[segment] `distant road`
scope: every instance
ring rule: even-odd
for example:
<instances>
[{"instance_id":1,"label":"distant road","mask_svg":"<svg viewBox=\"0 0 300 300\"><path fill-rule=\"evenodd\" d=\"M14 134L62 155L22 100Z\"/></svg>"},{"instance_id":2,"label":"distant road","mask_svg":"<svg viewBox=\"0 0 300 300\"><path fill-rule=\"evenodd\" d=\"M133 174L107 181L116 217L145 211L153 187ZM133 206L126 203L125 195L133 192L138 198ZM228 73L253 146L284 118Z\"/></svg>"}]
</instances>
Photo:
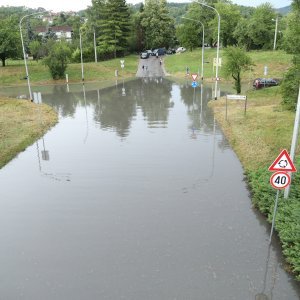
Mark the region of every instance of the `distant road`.
<instances>
[{"instance_id":1,"label":"distant road","mask_svg":"<svg viewBox=\"0 0 300 300\"><path fill-rule=\"evenodd\" d=\"M166 76L166 73L164 68L163 57L159 57L157 58L153 56L148 57L150 58L144 59L140 59L137 72L135 77L162 77ZM160 64L160 59L162 60L162 64Z\"/></svg>"}]
</instances>

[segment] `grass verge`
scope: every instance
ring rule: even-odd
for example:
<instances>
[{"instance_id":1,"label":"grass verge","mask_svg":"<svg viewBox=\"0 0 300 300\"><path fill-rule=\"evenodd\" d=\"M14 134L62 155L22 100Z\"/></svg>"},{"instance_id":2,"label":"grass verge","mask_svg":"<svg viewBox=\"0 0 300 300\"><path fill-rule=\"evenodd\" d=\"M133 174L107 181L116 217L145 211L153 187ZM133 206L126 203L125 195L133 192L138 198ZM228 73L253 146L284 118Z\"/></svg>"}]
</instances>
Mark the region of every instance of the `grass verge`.
<instances>
[{"instance_id":1,"label":"grass verge","mask_svg":"<svg viewBox=\"0 0 300 300\"><path fill-rule=\"evenodd\" d=\"M38 105L26 100L18 100L0 97L0 169L20 152L25 150L27 146L31 145L36 140L40 137L52 126L57 122L57 114L52 109L52 108L44 104Z\"/></svg>"},{"instance_id":2,"label":"grass verge","mask_svg":"<svg viewBox=\"0 0 300 300\"><path fill-rule=\"evenodd\" d=\"M113 59L96 63L92 62L83 64L84 68L84 78L86 82L97 81L101 81L115 78L115 70L118 70L120 75L125 78L131 77L135 76L137 69L139 59L137 55L130 55L123 58ZM25 72L24 62L22 60L16 61L8 60L6 67L0 67L1 76L0 79L0 86L23 85L27 84L25 77L26 73ZM53 80L49 71L48 67L45 66L41 60L37 62L32 60L28 62L28 66L30 78L30 82L33 84L37 84L41 85L50 84L65 83L65 79L57 80ZM81 82L82 76L80 63L74 63L68 65L66 72L68 75L70 84L71 83ZM120 59L125 60L125 66L123 71L121 68Z\"/></svg>"},{"instance_id":3,"label":"grass verge","mask_svg":"<svg viewBox=\"0 0 300 300\"><path fill-rule=\"evenodd\" d=\"M254 78L261 77L266 77L281 78L291 64L292 56L282 51L251 51L247 53L251 58L254 64L253 69L242 74L242 79L244 82L249 80L253 81ZM186 67L189 67L190 73L197 73L201 74L201 68L202 54L201 49L195 49L197 50L166 56L164 63L167 71L171 76L180 77L184 77L186 74ZM213 69L213 60L216 56L216 49L207 48L204 53L204 78L208 81L215 77L215 69ZM225 79L223 71L223 65L219 69L221 80L228 80L232 81L232 78ZM264 66L268 66L268 75L264 76ZM220 58L224 57L224 52L221 48L220 53ZM221 63L224 65L224 58Z\"/></svg>"},{"instance_id":4,"label":"grass verge","mask_svg":"<svg viewBox=\"0 0 300 300\"><path fill-rule=\"evenodd\" d=\"M278 86L271 88L248 92L248 107L246 117L243 113L244 103L232 100L228 102L228 117L226 122L225 117L225 99L221 99L217 101L211 101L209 104L214 111L216 118L229 142L234 150L237 154L244 168L247 179L252 195L253 205L266 215L267 219L271 224L273 212L276 191L270 185L269 181L271 174L267 169L280 152L280 150L285 148L289 151L291 142L295 113L282 110L280 105L281 99ZM281 241L284 255L288 263L287 269L295 274L296 278L300 281L300 177L299 172L293 177L290 196L288 200L283 199L283 192L280 193L280 197L276 219L275 227ZM300 170L300 148L298 144L295 164L297 169Z\"/></svg>"}]
</instances>

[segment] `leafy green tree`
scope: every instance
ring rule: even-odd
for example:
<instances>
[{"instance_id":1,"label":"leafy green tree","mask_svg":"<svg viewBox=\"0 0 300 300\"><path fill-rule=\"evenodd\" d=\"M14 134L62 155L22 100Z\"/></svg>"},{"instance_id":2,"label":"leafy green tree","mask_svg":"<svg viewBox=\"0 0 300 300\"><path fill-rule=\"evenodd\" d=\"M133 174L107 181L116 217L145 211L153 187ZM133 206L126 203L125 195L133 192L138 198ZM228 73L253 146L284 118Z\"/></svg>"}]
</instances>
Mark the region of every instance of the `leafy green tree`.
<instances>
[{"instance_id":1,"label":"leafy green tree","mask_svg":"<svg viewBox=\"0 0 300 300\"><path fill-rule=\"evenodd\" d=\"M235 82L235 83L234 87L238 95L239 94L241 93L241 72L244 71L248 70L253 64L251 59L246 53L244 49L238 47L230 46L225 49L225 56L226 60L224 66L224 68L225 76L229 76L231 75Z\"/></svg>"},{"instance_id":2,"label":"leafy green tree","mask_svg":"<svg viewBox=\"0 0 300 300\"><path fill-rule=\"evenodd\" d=\"M234 5L220 2L216 4L216 9L217 9L219 13L221 18L220 27L220 39L222 42L222 46L226 47L230 45L234 45L238 42L237 41L233 33L233 32L241 18L241 14L239 10L237 5ZM217 28L217 19L215 18L213 22L211 22L214 26L214 28ZM217 34L217 32L214 33Z\"/></svg>"},{"instance_id":3,"label":"leafy green tree","mask_svg":"<svg viewBox=\"0 0 300 300\"><path fill-rule=\"evenodd\" d=\"M249 19L247 18L241 18L235 28L233 32L233 34L236 40L237 40L237 45L240 47L244 47L248 52L253 46L253 42L250 36L248 25L249 25Z\"/></svg>"},{"instance_id":4,"label":"leafy green tree","mask_svg":"<svg viewBox=\"0 0 300 300\"><path fill-rule=\"evenodd\" d=\"M182 19L182 23L176 29L176 36L181 45L191 50L194 48L202 46L202 26L200 22L204 25L205 29L204 28L206 37L209 32L205 15L203 14L202 7L197 3L192 3L189 7L187 13L184 17L189 19Z\"/></svg>"},{"instance_id":5,"label":"leafy green tree","mask_svg":"<svg viewBox=\"0 0 300 300\"><path fill-rule=\"evenodd\" d=\"M249 20L248 29L247 35L248 34L252 41L252 48L259 49L272 49L274 38L275 22L273 21L276 17L275 11L269 3L266 3L259 6L255 9L254 13Z\"/></svg>"},{"instance_id":6,"label":"leafy green tree","mask_svg":"<svg viewBox=\"0 0 300 300\"><path fill-rule=\"evenodd\" d=\"M170 17L167 7L167 3L166 0L145 0L145 6L143 14L141 23L144 29L145 33L145 48L154 48L165 47L167 48L173 46L174 42L175 30L174 19Z\"/></svg>"},{"instance_id":7,"label":"leafy green tree","mask_svg":"<svg viewBox=\"0 0 300 300\"><path fill-rule=\"evenodd\" d=\"M70 47L67 42L62 41L59 43L54 43L51 48L49 52L49 55L45 58L44 63L48 66L51 73L53 79L60 79L64 78L70 56L71 56L71 52Z\"/></svg>"},{"instance_id":8,"label":"leafy green tree","mask_svg":"<svg viewBox=\"0 0 300 300\"><path fill-rule=\"evenodd\" d=\"M294 0L292 4L292 11L288 17L286 34L285 43L285 48L288 53L294 54L292 62L292 66L287 72L284 77L283 81L281 85L281 92L283 100L282 105L287 109L291 110L295 110L297 101L300 82L300 27L299 23L300 13L300 0Z\"/></svg>"},{"instance_id":9,"label":"leafy green tree","mask_svg":"<svg viewBox=\"0 0 300 300\"><path fill-rule=\"evenodd\" d=\"M30 41L29 48L30 52L33 57L33 59L38 61L38 59L42 57L45 51L44 50L44 45L42 45L39 41L35 40L31 42Z\"/></svg>"},{"instance_id":10,"label":"leafy green tree","mask_svg":"<svg viewBox=\"0 0 300 300\"><path fill-rule=\"evenodd\" d=\"M16 20L13 18L6 18L8 19L0 20L0 58L2 62L2 65L4 68L6 59L11 58L18 58L22 56L21 40L20 38L19 29Z\"/></svg>"},{"instance_id":11,"label":"leafy green tree","mask_svg":"<svg viewBox=\"0 0 300 300\"><path fill-rule=\"evenodd\" d=\"M105 54L105 53L111 57L113 56L122 55L127 51L128 45L128 39L131 29L131 22L130 18L129 9L127 5L125 0L92 0L92 7L89 9L88 14L90 20L88 23L88 28L87 32L93 33L94 29L98 34L97 41L100 54Z\"/></svg>"}]
</instances>

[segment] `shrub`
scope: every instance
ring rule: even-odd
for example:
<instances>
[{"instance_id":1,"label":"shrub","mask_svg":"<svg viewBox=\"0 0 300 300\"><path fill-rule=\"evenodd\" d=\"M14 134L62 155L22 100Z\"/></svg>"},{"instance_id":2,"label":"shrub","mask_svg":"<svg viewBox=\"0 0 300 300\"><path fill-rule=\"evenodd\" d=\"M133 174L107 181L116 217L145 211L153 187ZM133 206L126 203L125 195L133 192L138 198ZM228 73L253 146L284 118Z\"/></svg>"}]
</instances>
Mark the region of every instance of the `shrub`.
<instances>
[{"instance_id":1,"label":"shrub","mask_svg":"<svg viewBox=\"0 0 300 300\"><path fill-rule=\"evenodd\" d=\"M71 55L71 51L69 45L65 42L61 41L63 42L58 42L53 45L49 51L49 55L45 58L44 63L48 66L51 73L53 79L59 79L64 78L68 63Z\"/></svg>"}]
</instances>

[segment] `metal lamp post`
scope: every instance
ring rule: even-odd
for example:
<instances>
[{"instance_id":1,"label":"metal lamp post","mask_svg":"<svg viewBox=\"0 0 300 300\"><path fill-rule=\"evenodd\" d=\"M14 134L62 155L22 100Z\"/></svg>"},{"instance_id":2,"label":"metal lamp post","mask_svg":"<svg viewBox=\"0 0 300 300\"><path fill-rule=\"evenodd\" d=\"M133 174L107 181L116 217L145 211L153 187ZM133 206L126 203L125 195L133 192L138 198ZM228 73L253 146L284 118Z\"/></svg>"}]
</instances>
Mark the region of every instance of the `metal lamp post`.
<instances>
[{"instance_id":1,"label":"metal lamp post","mask_svg":"<svg viewBox=\"0 0 300 300\"><path fill-rule=\"evenodd\" d=\"M26 56L24 43L22 31L22 21L26 18L35 15L40 15L49 12L45 11L47 12L39 12L26 15L21 18L19 24L20 35L21 37L22 46L24 61L26 73L27 82L28 86L30 100L32 100L33 99L32 94L30 83L29 73L28 71L27 60Z\"/></svg>"},{"instance_id":2,"label":"metal lamp post","mask_svg":"<svg viewBox=\"0 0 300 300\"><path fill-rule=\"evenodd\" d=\"M278 29L278 21L279 17L277 16L275 20L273 19L271 20L275 21L275 28L274 39L273 50L277 49L276 48L277 35Z\"/></svg>"},{"instance_id":3,"label":"metal lamp post","mask_svg":"<svg viewBox=\"0 0 300 300\"><path fill-rule=\"evenodd\" d=\"M201 24L202 26L202 54L201 71L201 78L203 81L204 73L204 47L205 35L204 24L200 21L193 19L185 17L181 17L181 18L197 22Z\"/></svg>"},{"instance_id":4,"label":"metal lamp post","mask_svg":"<svg viewBox=\"0 0 300 300\"><path fill-rule=\"evenodd\" d=\"M82 39L81 30L79 29L80 45L81 62L81 68L82 78L82 82L84 82L84 75L83 60L82 45Z\"/></svg>"},{"instance_id":5,"label":"metal lamp post","mask_svg":"<svg viewBox=\"0 0 300 300\"><path fill-rule=\"evenodd\" d=\"M220 15L218 11L213 7L208 5L201 2L195 2L197 3L204 6L212 9L217 13L218 17L218 29L217 46L217 58L216 71L216 75L215 92L215 100L217 100L217 88L218 74L219 60L219 56L220 38Z\"/></svg>"}]
</instances>

